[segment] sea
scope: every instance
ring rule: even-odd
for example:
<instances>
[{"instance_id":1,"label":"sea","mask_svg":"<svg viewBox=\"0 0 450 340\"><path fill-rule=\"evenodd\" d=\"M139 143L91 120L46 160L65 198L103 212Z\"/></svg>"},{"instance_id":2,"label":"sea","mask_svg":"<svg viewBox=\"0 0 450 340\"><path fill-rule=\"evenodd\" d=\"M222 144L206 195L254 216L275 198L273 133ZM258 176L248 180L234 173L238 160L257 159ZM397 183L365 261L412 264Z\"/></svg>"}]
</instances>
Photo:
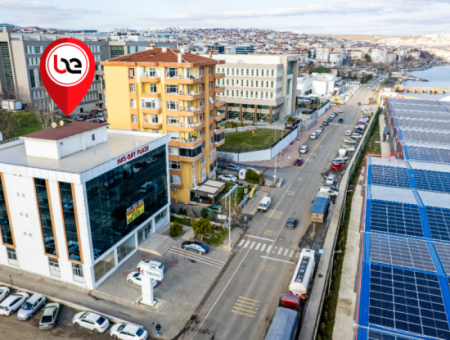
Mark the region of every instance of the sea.
<instances>
[{"instance_id":1,"label":"sea","mask_svg":"<svg viewBox=\"0 0 450 340\"><path fill-rule=\"evenodd\" d=\"M442 88L450 88L450 66L437 66L424 70L407 72L411 75L421 79L428 80L428 82L414 81L409 80L402 83L402 85L409 86L435 87ZM429 100L446 100L450 101L450 94L424 94L408 93L408 96L415 97L420 99Z\"/></svg>"}]
</instances>

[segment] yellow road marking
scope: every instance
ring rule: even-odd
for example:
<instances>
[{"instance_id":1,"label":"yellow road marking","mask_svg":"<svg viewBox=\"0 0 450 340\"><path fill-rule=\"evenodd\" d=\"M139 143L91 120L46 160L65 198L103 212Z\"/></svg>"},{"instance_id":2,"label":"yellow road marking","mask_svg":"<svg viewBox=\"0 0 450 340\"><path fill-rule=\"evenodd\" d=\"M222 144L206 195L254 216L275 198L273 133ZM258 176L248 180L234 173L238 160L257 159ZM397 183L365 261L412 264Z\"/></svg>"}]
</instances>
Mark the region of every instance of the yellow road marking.
<instances>
[{"instance_id":1,"label":"yellow road marking","mask_svg":"<svg viewBox=\"0 0 450 340\"><path fill-rule=\"evenodd\" d=\"M230 310L234 313L235 313L251 317L256 317L253 315L247 314L232 310Z\"/></svg>"},{"instance_id":2,"label":"yellow road marking","mask_svg":"<svg viewBox=\"0 0 450 340\"><path fill-rule=\"evenodd\" d=\"M276 235L276 231L268 230L266 230L263 235L266 236L274 236Z\"/></svg>"},{"instance_id":3,"label":"yellow road marking","mask_svg":"<svg viewBox=\"0 0 450 340\"><path fill-rule=\"evenodd\" d=\"M257 312L253 312L253 311L238 307L233 307L233 309L240 310L241 310L248 313L257 314Z\"/></svg>"},{"instance_id":4,"label":"yellow road marking","mask_svg":"<svg viewBox=\"0 0 450 340\"><path fill-rule=\"evenodd\" d=\"M299 181L303 181L302 177L298 177L297 180Z\"/></svg>"},{"instance_id":5,"label":"yellow road marking","mask_svg":"<svg viewBox=\"0 0 450 340\"><path fill-rule=\"evenodd\" d=\"M287 195L292 195L290 196L295 195L295 192L291 191L287 191Z\"/></svg>"},{"instance_id":6,"label":"yellow road marking","mask_svg":"<svg viewBox=\"0 0 450 340\"><path fill-rule=\"evenodd\" d=\"M254 307L248 306L243 304L237 303L235 303L235 306L239 306L247 308L254 309ZM238 299L238 302L242 302L244 301L239 301Z\"/></svg>"},{"instance_id":7,"label":"yellow road marking","mask_svg":"<svg viewBox=\"0 0 450 340\"><path fill-rule=\"evenodd\" d=\"M257 300L251 299L240 296L238 297L240 298L252 301L254 301L259 303L261 301Z\"/></svg>"},{"instance_id":8,"label":"yellow road marking","mask_svg":"<svg viewBox=\"0 0 450 340\"><path fill-rule=\"evenodd\" d=\"M238 299L237 302L251 305L257 305L260 303L254 303L241 300ZM252 307L249 306L245 306L250 308Z\"/></svg>"}]
</instances>

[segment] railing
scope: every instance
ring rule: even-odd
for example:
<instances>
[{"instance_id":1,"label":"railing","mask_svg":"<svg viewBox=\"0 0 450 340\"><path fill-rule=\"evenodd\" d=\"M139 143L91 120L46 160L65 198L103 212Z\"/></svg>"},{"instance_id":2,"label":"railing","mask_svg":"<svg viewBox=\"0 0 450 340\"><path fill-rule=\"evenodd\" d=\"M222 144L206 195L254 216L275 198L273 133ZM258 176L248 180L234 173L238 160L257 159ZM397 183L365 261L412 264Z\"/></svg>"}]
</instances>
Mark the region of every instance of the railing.
<instances>
[{"instance_id":1,"label":"railing","mask_svg":"<svg viewBox=\"0 0 450 340\"><path fill-rule=\"evenodd\" d=\"M0 141L0 145L3 144L4 144L18 140L19 140L19 137L16 137L11 139Z\"/></svg>"},{"instance_id":2,"label":"railing","mask_svg":"<svg viewBox=\"0 0 450 340\"><path fill-rule=\"evenodd\" d=\"M145 73L141 74L141 77L148 78L159 78L159 75L157 73L154 75L152 75L148 72L143 72Z\"/></svg>"},{"instance_id":3,"label":"railing","mask_svg":"<svg viewBox=\"0 0 450 340\"><path fill-rule=\"evenodd\" d=\"M204 123L196 123L180 124L172 124L168 123L168 126L184 127L189 128L193 128L201 126Z\"/></svg>"},{"instance_id":4,"label":"railing","mask_svg":"<svg viewBox=\"0 0 450 340\"><path fill-rule=\"evenodd\" d=\"M186 76L180 75L179 74L178 79L184 80L188 79L186 80L195 80L200 79L205 77L203 76L191 76L193 75ZM178 77L173 77L176 78Z\"/></svg>"}]
</instances>

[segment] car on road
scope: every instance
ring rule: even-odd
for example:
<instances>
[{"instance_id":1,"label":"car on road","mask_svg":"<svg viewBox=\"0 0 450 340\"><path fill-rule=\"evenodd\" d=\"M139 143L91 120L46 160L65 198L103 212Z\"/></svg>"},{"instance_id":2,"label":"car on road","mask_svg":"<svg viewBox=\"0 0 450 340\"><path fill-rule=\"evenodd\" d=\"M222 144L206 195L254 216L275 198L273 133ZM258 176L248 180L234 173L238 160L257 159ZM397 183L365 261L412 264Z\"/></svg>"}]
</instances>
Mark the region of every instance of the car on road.
<instances>
[{"instance_id":1,"label":"car on road","mask_svg":"<svg viewBox=\"0 0 450 340\"><path fill-rule=\"evenodd\" d=\"M314 132L310 135L310 139L314 139L313 140L317 139L319 135L318 132Z\"/></svg>"},{"instance_id":2,"label":"car on road","mask_svg":"<svg viewBox=\"0 0 450 340\"><path fill-rule=\"evenodd\" d=\"M340 113L344 113L344 110L342 109L338 112Z\"/></svg>"},{"instance_id":3,"label":"car on road","mask_svg":"<svg viewBox=\"0 0 450 340\"><path fill-rule=\"evenodd\" d=\"M44 296L40 294L33 294L21 307L17 312L17 316L18 320L28 320L28 319L33 317L39 309L45 305L46 300Z\"/></svg>"},{"instance_id":4,"label":"car on road","mask_svg":"<svg viewBox=\"0 0 450 340\"><path fill-rule=\"evenodd\" d=\"M241 168L234 164L229 163L231 164L227 164L226 167L226 169L234 171L237 171L237 173L240 169Z\"/></svg>"},{"instance_id":5,"label":"car on road","mask_svg":"<svg viewBox=\"0 0 450 340\"><path fill-rule=\"evenodd\" d=\"M322 132L324 128L323 125L319 125L318 129L316 130Z\"/></svg>"},{"instance_id":6,"label":"car on road","mask_svg":"<svg viewBox=\"0 0 450 340\"><path fill-rule=\"evenodd\" d=\"M294 163L295 166L301 166L303 164L303 160L302 158L298 158Z\"/></svg>"},{"instance_id":7,"label":"car on road","mask_svg":"<svg viewBox=\"0 0 450 340\"><path fill-rule=\"evenodd\" d=\"M224 174L226 175L221 175L217 178L220 180L228 182L232 182L236 183L238 179L237 178L237 177L230 174Z\"/></svg>"},{"instance_id":8,"label":"car on road","mask_svg":"<svg viewBox=\"0 0 450 340\"><path fill-rule=\"evenodd\" d=\"M209 247L205 244L198 241L186 241L182 243L181 248L185 250L188 250L196 252L200 254L201 255L207 254L209 251Z\"/></svg>"},{"instance_id":9,"label":"car on road","mask_svg":"<svg viewBox=\"0 0 450 340\"><path fill-rule=\"evenodd\" d=\"M339 118L338 121L338 123L343 123L344 122L343 118Z\"/></svg>"},{"instance_id":10,"label":"car on road","mask_svg":"<svg viewBox=\"0 0 450 340\"><path fill-rule=\"evenodd\" d=\"M288 218L288 219L286 223L286 227L289 229L295 229L298 223L298 219L294 218Z\"/></svg>"},{"instance_id":11,"label":"car on road","mask_svg":"<svg viewBox=\"0 0 450 340\"><path fill-rule=\"evenodd\" d=\"M10 292L9 288L5 287L0 287L0 301L1 301L8 296Z\"/></svg>"},{"instance_id":12,"label":"car on road","mask_svg":"<svg viewBox=\"0 0 450 340\"><path fill-rule=\"evenodd\" d=\"M350 158L349 157L344 155L338 155L335 159L339 160L343 160L346 161Z\"/></svg>"},{"instance_id":13,"label":"car on road","mask_svg":"<svg viewBox=\"0 0 450 340\"><path fill-rule=\"evenodd\" d=\"M346 136L351 136L352 132L351 130L347 130L345 133Z\"/></svg>"},{"instance_id":14,"label":"car on road","mask_svg":"<svg viewBox=\"0 0 450 340\"><path fill-rule=\"evenodd\" d=\"M335 179L335 175L333 174L329 174L326 178L326 184L328 184L332 185L334 183Z\"/></svg>"},{"instance_id":15,"label":"car on road","mask_svg":"<svg viewBox=\"0 0 450 340\"><path fill-rule=\"evenodd\" d=\"M146 340L148 337L148 332L139 326L134 324L126 323L117 323L112 326L110 331L110 335L115 339L130 340Z\"/></svg>"},{"instance_id":16,"label":"car on road","mask_svg":"<svg viewBox=\"0 0 450 340\"><path fill-rule=\"evenodd\" d=\"M56 324L60 309L60 304L58 303L49 303L45 305L44 310L39 323L39 328L40 330L44 330L53 329L56 325Z\"/></svg>"},{"instance_id":17,"label":"car on road","mask_svg":"<svg viewBox=\"0 0 450 340\"><path fill-rule=\"evenodd\" d=\"M330 188L335 191L339 191L338 190L334 185L329 184L325 184L321 187L326 187Z\"/></svg>"},{"instance_id":18,"label":"car on road","mask_svg":"<svg viewBox=\"0 0 450 340\"><path fill-rule=\"evenodd\" d=\"M322 123L323 126L328 126L329 124L328 120L324 120Z\"/></svg>"},{"instance_id":19,"label":"car on road","mask_svg":"<svg viewBox=\"0 0 450 340\"><path fill-rule=\"evenodd\" d=\"M222 206L218 205L211 205L213 206L208 206L207 209L208 210L216 214L220 214L222 211Z\"/></svg>"},{"instance_id":20,"label":"car on road","mask_svg":"<svg viewBox=\"0 0 450 340\"><path fill-rule=\"evenodd\" d=\"M106 331L109 326L109 320L104 317L92 312L80 312L75 315L73 319L73 324L92 330L96 333L102 333Z\"/></svg>"},{"instance_id":21,"label":"car on road","mask_svg":"<svg viewBox=\"0 0 450 340\"><path fill-rule=\"evenodd\" d=\"M356 144L356 141L355 140L350 138L345 138L343 142L349 144Z\"/></svg>"},{"instance_id":22,"label":"car on road","mask_svg":"<svg viewBox=\"0 0 450 340\"><path fill-rule=\"evenodd\" d=\"M357 139L359 139L363 137L364 136L359 133L356 133L356 132L352 134L351 137Z\"/></svg>"},{"instance_id":23,"label":"car on road","mask_svg":"<svg viewBox=\"0 0 450 340\"><path fill-rule=\"evenodd\" d=\"M362 105L361 102L358 102L358 106L361 106Z\"/></svg>"},{"instance_id":24,"label":"car on road","mask_svg":"<svg viewBox=\"0 0 450 340\"><path fill-rule=\"evenodd\" d=\"M11 315L22 306L23 303L28 299L29 295L27 293L21 292L17 292L19 293L12 294L4 300L2 302L0 305L0 315L4 315L9 316Z\"/></svg>"},{"instance_id":25,"label":"car on road","mask_svg":"<svg viewBox=\"0 0 450 340\"><path fill-rule=\"evenodd\" d=\"M334 119L330 117L328 117L328 118L327 120L326 120L329 125L332 121Z\"/></svg>"},{"instance_id":26,"label":"car on road","mask_svg":"<svg viewBox=\"0 0 450 340\"><path fill-rule=\"evenodd\" d=\"M320 188L319 192L331 194L329 195L333 196L338 196L338 191L334 190L330 187L328 187L324 186Z\"/></svg>"},{"instance_id":27,"label":"car on road","mask_svg":"<svg viewBox=\"0 0 450 340\"><path fill-rule=\"evenodd\" d=\"M346 162L345 160L341 159L333 159L332 162L334 164L345 164Z\"/></svg>"},{"instance_id":28,"label":"car on road","mask_svg":"<svg viewBox=\"0 0 450 340\"><path fill-rule=\"evenodd\" d=\"M356 128L355 126L354 132L357 133L358 133L362 135L364 134L364 128L357 126Z\"/></svg>"},{"instance_id":29,"label":"car on road","mask_svg":"<svg viewBox=\"0 0 450 340\"><path fill-rule=\"evenodd\" d=\"M347 151L350 152L355 152L356 150L356 145L349 145L351 146L346 146Z\"/></svg>"},{"instance_id":30,"label":"car on road","mask_svg":"<svg viewBox=\"0 0 450 340\"><path fill-rule=\"evenodd\" d=\"M165 268L164 264L158 261L152 260L142 260L144 261L140 261L137 266L138 271L141 272L141 267L144 265L148 264L150 267L151 268L157 268L164 272Z\"/></svg>"},{"instance_id":31,"label":"car on road","mask_svg":"<svg viewBox=\"0 0 450 340\"><path fill-rule=\"evenodd\" d=\"M344 168L344 165L342 164L332 164L331 169L334 170L339 170Z\"/></svg>"},{"instance_id":32,"label":"car on road","mask_svg":"<svg viewBox=\"0 0 450 340\"><path fill-rule=\"evenodd\" d=\"M142 286L142 274L139 272L132 272L127 275L127 280L129 283L133 283ZM153 289L155 286L156 288L157 282L157 281L153 279L151 279Z\"/></svg>"},{"instance_id":33,"label":"car on road","mask_svg":"<svg viewBox=\"0 0 450 340\"><path fill-rule=\"evenodd\" d=\"M309 151L309 147L306 145L302 145L300 148L300 152L301 154L305 154Z\"/></svg>"}]
</instances>

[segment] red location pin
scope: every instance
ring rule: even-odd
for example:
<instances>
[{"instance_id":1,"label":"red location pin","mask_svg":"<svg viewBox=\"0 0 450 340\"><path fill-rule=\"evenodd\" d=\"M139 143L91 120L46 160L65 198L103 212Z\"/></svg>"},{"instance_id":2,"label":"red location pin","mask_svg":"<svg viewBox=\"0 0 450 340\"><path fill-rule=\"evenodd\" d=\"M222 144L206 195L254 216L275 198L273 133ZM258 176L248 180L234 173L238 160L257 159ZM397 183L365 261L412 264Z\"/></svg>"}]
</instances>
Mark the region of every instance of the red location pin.
<instances>
[{"instance_id":1,"label":"red location pin","mask_svg":"<svg viewBox=\"0 0 450 340\"><path fill-rule=\"evenodd\" d=\"M63 38L55 41L48 45L43 53L40 64L40 72L43 83L49 95L60 109L68 116L77 107L88 91L94 78L95 70L95 62L94 57L88 46L84 43L76 39L70 38Z\"/></svg>"}]
</instances>

